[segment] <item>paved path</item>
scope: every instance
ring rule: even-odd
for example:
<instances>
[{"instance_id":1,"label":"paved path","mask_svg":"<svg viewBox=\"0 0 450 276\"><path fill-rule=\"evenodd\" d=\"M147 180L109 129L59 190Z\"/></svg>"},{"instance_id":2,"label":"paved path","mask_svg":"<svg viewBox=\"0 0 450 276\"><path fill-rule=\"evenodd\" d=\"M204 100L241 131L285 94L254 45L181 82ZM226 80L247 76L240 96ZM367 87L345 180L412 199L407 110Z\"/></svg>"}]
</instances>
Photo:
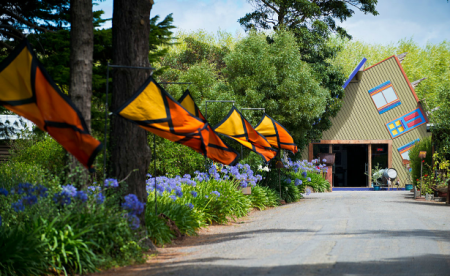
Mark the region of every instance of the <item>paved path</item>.
<instances>
[{"instance_id":1,"label":"paved path","mask_svg":"<svg viewBox=\"0 0 450 276\"><path fill-rule=\"evenodd\" d=\"M256 213L241 223L204 233L190 244L170 249L179 254L165 260L128 270L124 275L234 275L391 275L450 275L450 207L436 203L417 202L411 199L412 193L404 191L400 192L336 192L321 194L312 194L300 202Z\"/></svg>"}]
</instances>

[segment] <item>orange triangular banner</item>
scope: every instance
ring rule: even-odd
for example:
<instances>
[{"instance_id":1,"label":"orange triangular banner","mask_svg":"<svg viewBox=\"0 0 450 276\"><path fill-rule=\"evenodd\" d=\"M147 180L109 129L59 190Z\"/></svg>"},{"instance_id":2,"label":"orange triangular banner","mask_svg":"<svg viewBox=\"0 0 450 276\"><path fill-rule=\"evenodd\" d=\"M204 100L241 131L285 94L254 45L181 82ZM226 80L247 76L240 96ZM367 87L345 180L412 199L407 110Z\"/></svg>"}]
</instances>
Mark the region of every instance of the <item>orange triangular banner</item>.
<instances>
[{"instance_id":1,"label":"orange triangular banner","mask_svg":"<svg viewBox=\"0 0 450 276\"><path fill-rule=\"evenodd\" d=\"M117 110L114 113L139 125L140 127L161 137L187 146L215 161L228 165L233 163L236 159L238 155L234 150L223 150L220 155L215 153L218 147L224 146L214 138L215 134L207 123L203 120L193 115L164 90L152 77L149 77L137 92L124 104Z\"/></svg>"},{"instance_id":2,"label":"orange triangular banner","mask_svg":"<svg viewBox=\"0 0 450 276\"><path fill-rule=\"evenodd\" d=\"M202 114L200 110L196 104L189 90L186 90L178 101L182 106L192 114L199 118L203 119L201 120L206 120L204 116Z\"/></svg>"},{"instance_id":3,"label":"orange triangular banner","mask_svg":"<svg viewBox=\"0 0 450 276\"><path fill-rule=\"evenodd\" d=\"M298 152L297 147L292 137L286 129L282 125L272 118L266 114L264 114L261 120L254 129L264 136L271 145L277 148L285 149L290 151L294 154Z\"/></svg>"},{"instance_id":4,"label":"orange triangular banner","mask_svg":"<svg viewBox=\"0 0 450 276\"><path fill-rule=\"evenodd\" d=\"M233 106L228 114L218 125L213 128L218 133L225 135L235 140L244 146L259 154L267 162L276 156L277 151L274 149L272 149L269 143L266 138L256 131L237 109Z\"/></svg>"},{"instance_id":5,"label":"orange triangular banner","mask_svg":"<svg viewBox=\"0 0 450 276\"><path fill-rule=\"evenodd\" d=\"M101 143L90 135L85 122L79 111L67 96L60 91L36 57L26 38L0 65L0 104L11 111L31 121L35 124L42 130L47 132L82 164L92 171L92 164L96 156L102 147Z\"/></svg>"}]
</instances>

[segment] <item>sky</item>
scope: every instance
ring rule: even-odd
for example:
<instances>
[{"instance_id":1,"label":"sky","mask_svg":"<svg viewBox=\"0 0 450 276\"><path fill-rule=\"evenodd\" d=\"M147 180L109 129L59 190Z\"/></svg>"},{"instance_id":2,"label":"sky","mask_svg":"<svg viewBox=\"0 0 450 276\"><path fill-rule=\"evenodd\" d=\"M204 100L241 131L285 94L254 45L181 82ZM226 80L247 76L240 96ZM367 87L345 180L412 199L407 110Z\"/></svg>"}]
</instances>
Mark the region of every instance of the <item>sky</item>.
<instances>
[{"instance_id":1,"label":"sky","mask_svg":"<svg viewBox=\"0 0 450 276\"><path fill-rule=\"evenodd\" d=\"M377 6L379 16L366 15L356 10L354 15L346 21L339 23L356 40L371 43L384 44L395 43L402 39L412 39L422 46L429 42L435 44L445 40L450 41L450 4L445 0L379 0ZM151 13L151 17L158 15L162 18L173 12L174 24L177 28L187 31L193 31L201 29L214 33L219 30L227 31L233 34L245 32L236 20L252 11L252 6L244 0L156 0ZM112 18L112 0L106 0L95 8L105 10L105 18ZM103 27L110 27L112 23L109 23Z\"/></svg>"}]
</instances>

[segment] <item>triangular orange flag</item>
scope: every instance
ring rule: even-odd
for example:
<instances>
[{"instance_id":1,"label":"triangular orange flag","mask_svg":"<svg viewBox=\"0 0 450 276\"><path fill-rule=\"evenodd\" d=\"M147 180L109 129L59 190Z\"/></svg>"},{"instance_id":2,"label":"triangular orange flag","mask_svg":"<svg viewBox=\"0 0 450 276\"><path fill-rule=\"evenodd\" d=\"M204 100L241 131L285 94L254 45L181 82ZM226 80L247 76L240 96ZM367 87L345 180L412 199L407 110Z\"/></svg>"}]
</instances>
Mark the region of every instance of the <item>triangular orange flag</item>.
<instances>
[{"instance_id":1,"label":"triangular orange flag","mask_svg":"<svg viewBox=\"0 0 450 276\"><path fill-rule=\"evenodd\" d=\"M0 104L11 111L31 121L35 124L42 130L47 132L82 164L93 172L92 164L96 156L101 149L102 144L90 135L85 122L79 111L67 96L60 91L36 57L26 38L0 65Z\"/></svg>"},{"instance_id":2,"label":"triangular orange flag","mask_svg":"<svg viewBox=\"0 0 450 276\"><path fill-rule=\"evenodd\" d=\"M290 150L294 154L298 152L297 147L292 137L286 129L282 125L272 118L266 114L264 114L261 120L255 128L256 131L263 135L272 146L283 149Z\"/></svg>"},{"instance_id":3,"label":"triangular orange flag","mask_svg":"<svg viewBox=\"0 0 450 276\"><path fill-rule=\"evenodd\" d=\"M209 126L205 121L195 116L188 111L169 94L150 76L137 92L124 104L117 110L114 113L137 124L144 129L168 140L185 145L206 156L215 161L225 164L230 164L237 158L237 154L233 151L227 152L222 155L213 155L214 150L208 145L215 139L209 137Z\"/></svg>"},{"instance_id":4,"label":"triangular orange flag","mask_svg":"<svg viewBox=\"0 0 450 276\"><path fill-rule=\"evenodd\" d=\"M235 140L244 146L259 154L267 162L276 156L277 150L271 148L269 143L266 138L256 131L237 109L233 106L228 114L218 125L213 128L218 133L225 135Z\"/></svg>"}]
</instances>

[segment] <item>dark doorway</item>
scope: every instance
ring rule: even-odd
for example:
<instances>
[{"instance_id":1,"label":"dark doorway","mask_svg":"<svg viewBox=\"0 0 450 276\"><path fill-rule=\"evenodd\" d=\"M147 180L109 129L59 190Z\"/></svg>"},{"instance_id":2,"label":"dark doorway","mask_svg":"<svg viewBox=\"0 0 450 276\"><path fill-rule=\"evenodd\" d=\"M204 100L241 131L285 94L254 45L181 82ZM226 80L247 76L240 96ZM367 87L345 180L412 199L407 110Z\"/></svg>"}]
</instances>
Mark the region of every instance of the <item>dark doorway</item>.
<instances>
[{"instance_id":1,"label":"dark doorway","mask_svg":"<svg viewBox=\"0 0 450 276\"><path fill-rule=\"evenodd\" d=\"M368 167L368 144L346 144L344 145L333 145L333 153L335 153L335 164L333 182L334 187L368 187L368 178L366 174Z\"/></svg>"}]
</instances>

